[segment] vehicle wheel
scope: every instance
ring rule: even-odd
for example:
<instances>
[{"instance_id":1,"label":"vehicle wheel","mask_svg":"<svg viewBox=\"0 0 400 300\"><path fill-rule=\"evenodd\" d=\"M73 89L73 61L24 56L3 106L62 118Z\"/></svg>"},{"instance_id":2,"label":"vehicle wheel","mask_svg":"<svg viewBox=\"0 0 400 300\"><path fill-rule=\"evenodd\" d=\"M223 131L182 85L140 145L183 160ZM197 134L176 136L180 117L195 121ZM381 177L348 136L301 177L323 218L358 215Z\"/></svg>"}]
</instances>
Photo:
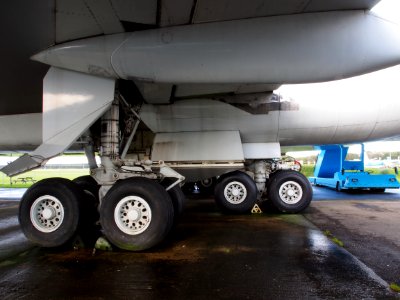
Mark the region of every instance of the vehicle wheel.
<instances>
[{"instance_id":1,"label":"vehicle wheel","mask_svg":"<svg viewBox=\"0 0 400 300\"><path fill-rule=\"evenodd\" d=\"M385 188L372 188L370 191L374 193L384 193L385 192Z\"/></svg>"},{"instance_id":2,"label":"vehicle wheel","mask_svg":"<svg viewBox=\"0 0 400 300\"><path fill-rule=\"evenodd\" d=\"M114 244L118 247L127 250L138 251L148 249L161 242L168 235L173 223L174 209L170 197L163 187L155 181L145 178L130 178L116 182L103 199L100 209L100 221L106 237Z\"/></svg>"},{"instance_id":3,"label":"vehicle wheel","mask_svg":"<svg viewBox=\"0 0 400 300\"><path fill-rule=\"evenodd\" d=\"M84 191L86 193L91 195L95 199L98 201L99 196L98 194L100 187L94 178L89 175L84 175L86 176L81 176L74 179L73 178L73 182L77 183Z\"/></svg>"},{"instance_id":4,"label":"vehicle wheel","mask_svg":"<svg viewBox=\"0 0 400 300\"><path fill-rule=\"evenodd\" d=\"M96 181L91 177L91 176L88 175L84 176L78 177L73 180L83 191L86 196L82 204L81 208L86 220L89 218L90 219L95 222L99 220L98 206L99 204L99 191L100 187Z\"/></svg>"},{"instance_id":5,"label":"vehicle wheel","mask_svg":"<svg viewBox=\"0 0 400 300\"><path fill-rule=\"evenodd\" d=\"M182 190L179 185L175 185L173 188L168 191L167 191L172 201L173 206L174 210L174 221L175 221L180 217L183 212L186 200L186 198ZM165 188L166 188L174 182L174 180L170 178L165 178L159 183Z\"/></svg>"},{"instance_id":6,"label":"vehicle wheel","mask_svg":"<svg viewBox=\"0 0 400 300\"><path fill-rule=\"evenodd\" d=\"M81 203L81 208L80 212L81 216L81 220L77 234L81 237L82 241L85 245L90 245L97 240L100 235L100 228L98 224L100 217L98 209L99 203L99 191L100 187L93 177L87 175L78 177L73 180L82 190L85 196Z\"/></svg>"},{"instance_id":7,"label":"vehicle wheel","mask_svg":"<svg viewBox=\"0 0 400 300\"><path fill-rule=\"evenodd\" d=\"M28 239L34 243L44 247L55 247L60 246L72 239L76 232L80 221L80 214L79 199L84 197L78 186L66 179L60 178L51 178L39 181L30 188L27 191L22 198L19 210L19 221L23 232Z\"/></svg>"},{"instance_id":8,"label":"vehicle wheel","mask_svg":"<svg viewBox=\"0 0 400 300\"><path fill-rule=\"evenodd\" d=\"M275 214L280 212L275 206L273 202L269 199L266 197L268 197L267 193L266 196L260 203L260 206L263 212ZM277 171L275 172L270 174L268 179L266 183L266 194L270 188L270 184L273 180L274 176L276 176L280 172L282 171Z\"/></svg>"},{"instance_id":9,"label":"vehicle wheel","mask_svg":"<svg viewBox=\"0 0 400 300\"><path fill-rule=\"evenodd\" d=\"M312 189L311 185L305 176L298 172L292 171L281 171L273 177L269 184L269 188L267 192L269 201L270 199L275 206L280 212L296 213L301 211L308 207L312 199Z\"/></svg>"},{"instance_id":10,"label":"vehicle wheel","mask_svg":"<svg viewBox=\"0 0 400 300\"><path fill-rule=\"evenodd\" d=\"M231 173L224 176L217 184L215 190L215 200L217 204L222 210L226 212L237 213L248 213L252 208L256 202L257 198L257 188L255 183L251 177L244 173L239 171L236 171Z\"/></svg>"},{"instance_id":11,"label":"vehicle wheel","mask_svg":"<svg viewBox=\"0 0 400 300\"><path fill-rule=\"evenodd\" d=\"M337 181L335 190L339 192L341 191L340 183L338 182Z\"/></svg>"}]
</instances>

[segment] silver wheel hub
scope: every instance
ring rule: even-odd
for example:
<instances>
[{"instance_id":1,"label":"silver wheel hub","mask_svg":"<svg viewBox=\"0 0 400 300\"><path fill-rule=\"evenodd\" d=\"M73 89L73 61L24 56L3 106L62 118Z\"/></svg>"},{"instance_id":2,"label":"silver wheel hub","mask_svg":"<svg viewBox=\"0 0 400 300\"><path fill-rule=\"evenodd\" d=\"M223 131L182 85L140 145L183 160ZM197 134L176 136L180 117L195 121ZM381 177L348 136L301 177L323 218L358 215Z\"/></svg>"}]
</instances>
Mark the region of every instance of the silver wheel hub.
<instances>
[{"instance_id":1,"label":"silver wheel hub","mask_svg":"<svg viewBox=\"0 0 400 300\"><path fill-rule=\"evenodd\" d=\"M42 232L48 233L53 232L58 229L61 225L63 221L64 217L64 208L60 201L56 197L48 195L44 195L35 200L31 207L30 212L30 219L33 226L38 230Z\"/></svg>"},{"instance_id":2,"label":"silver wheel hub","mask_svg":"<svg viewBox=\"0 0 400 300\"><path fill-rule=\"evenodd\" d=\"M143 232L147 229L151 222L151 211L150 207L146 201L142 198L137 196L127 196L120 200L117 205L114 211L114 217L117 227L123 232L130 235L135 235L139 234Z\"/></svg>"},{"instance_id":3,"label":"silver wheel hub","mask_svg":"<svg viewBox=\"0 0 400 300\"><path fill-rule=\"evenodd\" d=\"M293 181L289 181L285 182L280 186L279 193L280 198L284 203L289 204L295 204L299 202L302 199L303 193L302 187L297 182Z\"/></svg>"},{"instance_id":4,"label":"silver wheel hub","mask_svg":"<svg viewBox=\"0 0 400 300\"><path fill-rule=\"evenodd\" d=\"M234 181L227 184L224 190L224 196L227 201L232 204L239 204L243 202L246 199L247 195L247 190L245 186L240 182L236 181Z\"/></svg>"}]
</instances>

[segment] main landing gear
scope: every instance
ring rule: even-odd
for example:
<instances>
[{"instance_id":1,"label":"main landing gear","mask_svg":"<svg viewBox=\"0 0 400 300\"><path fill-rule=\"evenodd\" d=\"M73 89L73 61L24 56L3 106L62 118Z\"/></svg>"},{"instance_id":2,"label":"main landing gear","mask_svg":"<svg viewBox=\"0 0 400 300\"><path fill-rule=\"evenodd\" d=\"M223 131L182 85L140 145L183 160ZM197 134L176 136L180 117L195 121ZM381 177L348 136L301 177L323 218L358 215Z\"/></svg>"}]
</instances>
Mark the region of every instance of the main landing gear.
<instances>
[{"instance_id":1,"label":"main landing gear","mask_svg":"<svg viewBox=\"0 0 400 300\"><path fill-rule=\"evenodd\" d=\"M133 140L139 125L139 107L134 108L126 102L124 98L117 95L111 107L95 125L82 136L80 142L84 145L90 168L90 176L79 177L73 181L61 178L45 179L35 184L26 192L21 201L19 219L23 232L33 242L44 247L57 247L73 241L76 237L99 235L101 231L111 243L122 249L140 251L156 246L163 241L184 210L185 197L180 187L185 178L162 162L154 162L139 152L128 155ZM295 213L303 210L309 205L312 195L311 186L307 179L296 170L298 166L282 159L245 161L245 170L227 173L216 179L202 181L205 191L209 191L215 185L214 194L216 203L225 213L249 213L256 203L263 199L281 212ZM94 150L100 154L101 166L97 166Z\"/></svg>"}]
</instances>

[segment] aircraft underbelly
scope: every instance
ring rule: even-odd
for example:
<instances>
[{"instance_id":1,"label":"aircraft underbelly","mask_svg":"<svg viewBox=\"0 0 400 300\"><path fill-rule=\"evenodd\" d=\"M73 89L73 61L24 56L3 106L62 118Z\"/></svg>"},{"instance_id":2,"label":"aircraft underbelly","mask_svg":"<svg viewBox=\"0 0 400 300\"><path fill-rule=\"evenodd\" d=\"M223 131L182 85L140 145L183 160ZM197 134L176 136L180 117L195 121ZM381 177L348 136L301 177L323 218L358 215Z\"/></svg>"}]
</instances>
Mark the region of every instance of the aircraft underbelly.
<instances>
[{"instance_id":1,"label":"aircraft underbelly","mask_svg":"<svg viewBox=\"0 0 400 300\"><path fill-rule=\"evenodd\" d=\"M239 131L242 143L262 143L279 142L282 146L301 145L329 144L359 142L374 140L396 136L400 127L400 118L392 113L387 113L385 107L375 107L379 104L370 104L370 108L364 111L350 110L345 113L341 111L342 106L337 103L326 103L322 106L309 105L306 103L298 102L298 109L286 111L285 110L271 111L266 114L252 114L227 103L211 100L202 99L200 100L187 100L178 102L172 105L159 106L147 105L143 107L141 115L142 119L151 130L156 133L191 132L234 131ZM400 105L394 104L388 108L399 112Z\"/></svg>"},{"instance_id":2,"label":"aircraft underbelly","mask_svg":"<svg viewBox=\"0 0 400 300\"><path fill-rule=\"evenodd\" d=\"M36 113L34 114L26 114L16 115L0 116L0 149L3 151L28 150L32 150L42 143L42 113Z\"/></svg>"},{"instance_id":3,"label":"aircraft underbelly","mask_svg":"<svg viewBox=\"0 0 400 300\"><path fill-rule=\"evenodd\" d=\"M319 82L354 76L400 63L400 27L365 11L336 11L330 12L302 14L190 25L103 36L66 43L48 49L34 56L33 59L54 66L96 75L155 83L185 84L232 83L265 83L274 84Z\"/></svg>"}]
</instances>

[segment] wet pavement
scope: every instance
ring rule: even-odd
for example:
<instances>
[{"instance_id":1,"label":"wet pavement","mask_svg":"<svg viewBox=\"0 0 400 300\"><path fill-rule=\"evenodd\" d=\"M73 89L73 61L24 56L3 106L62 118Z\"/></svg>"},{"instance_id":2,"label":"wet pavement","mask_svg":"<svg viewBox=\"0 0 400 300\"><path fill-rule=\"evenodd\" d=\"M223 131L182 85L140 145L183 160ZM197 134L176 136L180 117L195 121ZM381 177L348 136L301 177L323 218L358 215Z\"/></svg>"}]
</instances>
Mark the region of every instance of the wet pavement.
<instances>
[{"instance_id":1,"label":"wet pavement","mask_svg":"<svg viewBox=\"0 0 400 300\"><path fill-rule=\"evenodd\" d=\"M328 231L342 242L345 248L371 268L381 277L387 282L400 284L400 194L398 190L389 190L385 193L377 194L366 192L356 194L352 193L339 193L333 190L322 188L314 188L317 201L313 202L310 208L305 212L304 216L324 231ZM318 201L321 197L324 201Z\"/></svg>"},{"instance_id":2,"label":"wet pavement","mask_svg":"<svg viewBox=\"0 0 400 300\"><path fill-rule=\"evenodd\" d=\"M184 217L163 245L150 251L139 253L133 253L116 250L112 252L94 251L90 248L77 250L67 249L45 249L35 248L20 255L4 260L0 263L0 299L192 299L296 299L300 298L317 299L344 298L349 299L372 298L393 298L397 296L387 288L387 283L347 250L336 245L302 215L278 215L262 214L238 216L220 214L211 199L201 200L190 200Z\"/></svg>"},{"instance_id":3,"label":"wet pavement","mask_svg":"<svg viewBox=\"0 0 400 300\"><path fill-rule=\"evenodd\" d=\"M18 214L18 208L19 202L14 200L0 200L0 261L13 255L16 253L20 253L29 249L33 246L25 237L20 229L17 216Z\"/></svg>"}]
</instances>

